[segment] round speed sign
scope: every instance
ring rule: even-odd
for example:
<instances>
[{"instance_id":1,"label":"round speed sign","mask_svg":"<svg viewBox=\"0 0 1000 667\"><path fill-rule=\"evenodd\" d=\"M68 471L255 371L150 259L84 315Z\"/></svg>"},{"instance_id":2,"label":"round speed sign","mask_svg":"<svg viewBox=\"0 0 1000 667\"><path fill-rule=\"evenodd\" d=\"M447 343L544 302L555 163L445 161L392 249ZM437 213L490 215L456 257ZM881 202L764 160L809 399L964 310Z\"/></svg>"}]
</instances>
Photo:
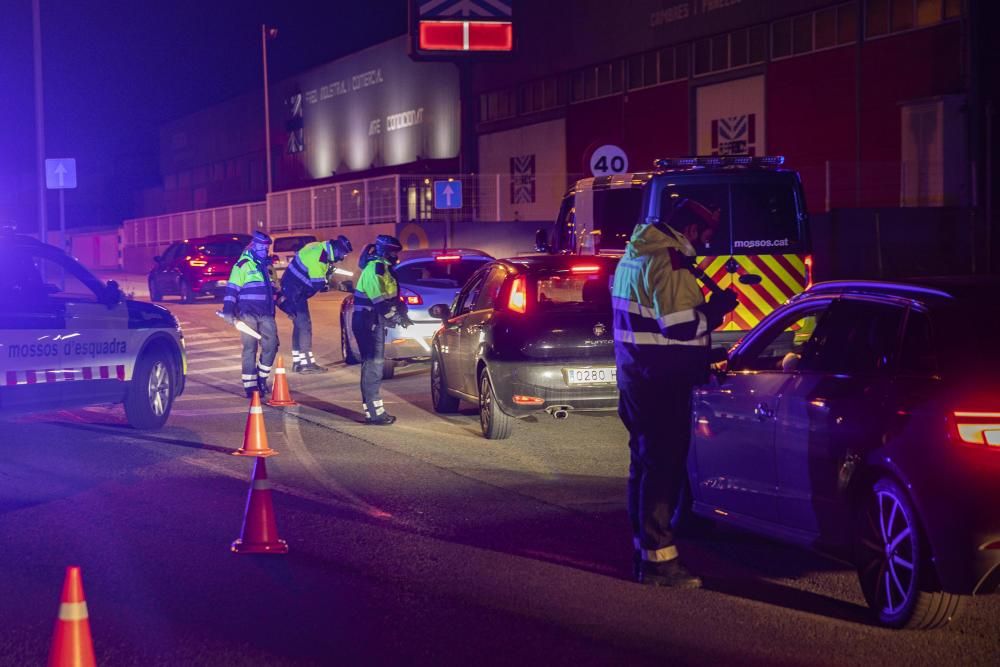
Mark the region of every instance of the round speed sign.
<instances>
[{"instance_id":1,"label":"round speed sign","mask_svg":"<svg viewBox=\"0 0 1000 667\"><path fill-rule=\"evenodd\" d=\"M628 171L628 159L623 149L615 145L610 144L606 144L597 148L592 155L590 159L590 171L595 176L601 176L613 174L623 173Z\"/></svg>"}]
</instances>

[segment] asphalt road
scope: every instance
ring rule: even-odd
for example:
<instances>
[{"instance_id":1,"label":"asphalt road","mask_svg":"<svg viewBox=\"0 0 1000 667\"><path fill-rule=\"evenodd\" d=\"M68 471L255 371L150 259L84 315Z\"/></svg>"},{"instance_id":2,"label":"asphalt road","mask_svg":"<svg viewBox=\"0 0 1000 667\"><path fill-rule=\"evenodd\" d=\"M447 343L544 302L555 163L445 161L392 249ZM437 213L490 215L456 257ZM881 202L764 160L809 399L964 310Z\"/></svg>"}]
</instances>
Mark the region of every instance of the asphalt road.
<instances>
[{"instance_id":1,"label":"asphalt road","mask_svg":"<svg viewBox=\"0 0 1000 667\"><path fill-rule=\"evenodd\" d=\"M723 530L682 546L686 562L707 581L699 591L648 589L629 582L631 542L623 507L627 459L624 430L614 415L518 423L509 441L485 441L471 406L458 415L438 416L431 409L426 366L406 367L383 386L387 408L401 420L389 429L362 425L357 370L339 362L338 294L325 294L313 301L318 358L333 367L327 375L289 376L300 408L264 409L270 444L281 453L267 461L280 534L291 546L286 556L234 555L228 545L239 533L252 462L229 454L241 444L248 405L239 388L238 338L213 313L218 303L168 304L184 323L190 362L188 386L165 429L154 434L131 431L118 407L99 407L18 417L0 423L4 439L0 469L0 665L41 664L47 656L65 565L81 564L97 658L101 665L590 664L995 664L1000 646L1000 597L972 599L958 622L938 632L894 632L871 626L851 568L812 554ZM281 340L290 341L289 321L280 317Z\"/></svg>"}]
</instances>

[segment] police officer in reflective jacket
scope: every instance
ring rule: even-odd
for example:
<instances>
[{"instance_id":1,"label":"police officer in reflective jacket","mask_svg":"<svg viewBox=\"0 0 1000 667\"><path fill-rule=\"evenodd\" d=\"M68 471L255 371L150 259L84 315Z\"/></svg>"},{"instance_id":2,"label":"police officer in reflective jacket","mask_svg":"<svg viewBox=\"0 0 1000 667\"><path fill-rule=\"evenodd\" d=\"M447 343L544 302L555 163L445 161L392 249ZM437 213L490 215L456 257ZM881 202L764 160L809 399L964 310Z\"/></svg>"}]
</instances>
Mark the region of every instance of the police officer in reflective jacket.
<instances>
[{"instance_id":1,"label":"police officer in reflective jacket","mask_svg":"<svg viewBox=\"0 0 1000 667\"><path fill-rule=\"evenodd\" d=\"M708 243L718 224L718 216L699 215L703 208L682 198L666 215L667 219L637 225L615 272L613 287L614 341L620 393L619 414L629 432L630 472L628 487L628 509L633 535L635 577L646 585L696 588L702 582L680 563L671 524L686 479L686 460L689 447L692 392L694 385L706 381L709 362L710 333L737 304L737 296L730 290L712 296L707 304L693 273L688 268L695 255L694 243Z\"/></svg>"},{"instance_id":2,"label":"police officer in reflective jacket","mask_svg":"<svg viewBox=\"0 0 1000 667\"><path fill-rule=\"evenodd\" d=\"M269 264L271 239L268 235L260 231L255 231L250 243L233 266L225 294L222 314L228 324L234 324L237 319L248 325L261 336L260 342L252 336L241 332L242 352L242 384L248 398L257 390L263 398L268 392L267 382L278 348L278 341L275 317L275 291ZM260 353L258 361L258 342Z\"/></svg>"},{"instance_id":3,"label":"police officer in reflective jacket","mask_svg":"<svg viewBox=\"0 0 1000 667\"><path fill-rule=\"evenodd\" d=\"M362 271L355 290L352 329L357 340L362 363L360 384L366 423L377 425L389 425L397 420L385 410L380 394L380 388L384 363L384 346L386 327L407 326L411 323L406 313L406 307L398 295L398 287L393 271L402 247L397 239L388 235L379 235L375 243L366 247L359 261Z\"/></svg>"},{"instance_id":4,"label":"police officer in reflective jacket","mask_svg":"<svg viewBox=\"0 0 1000 667\"><path fill-rule=\"evenodd\" d=\"M299 250L283 275L281 281L281 293L278 306L293 319L292 346L293 371L300 373L315 373L326 372L330 369L317 364L312 349L312 323L307 301L318 292L329 291L329 273L336 262L342 261L353 248L348 238L340 234L336 239L309 243Z\"/></svg>"}]
</instances>

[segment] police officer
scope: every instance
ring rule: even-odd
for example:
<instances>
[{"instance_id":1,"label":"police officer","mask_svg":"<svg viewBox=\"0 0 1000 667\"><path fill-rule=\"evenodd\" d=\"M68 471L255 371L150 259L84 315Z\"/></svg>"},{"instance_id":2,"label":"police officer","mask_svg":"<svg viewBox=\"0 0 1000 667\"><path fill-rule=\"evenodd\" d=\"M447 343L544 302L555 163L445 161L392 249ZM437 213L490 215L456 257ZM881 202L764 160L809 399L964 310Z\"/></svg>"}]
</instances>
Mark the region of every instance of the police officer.
<instances>
[{"instance_id":1,"label":"police officer","mask_svg":"<svg viewBox=\"0 0 1000 667\"><path fill-rule=\"evenodd\" d=\"M384 363L384 342L387 327L408 326L410 321L406 313L406 307L398 295L398 287L393 271L402 247L397 238L387 235L378 235L375 244L366 247L359 261L362 271L355 290L352 329L358 344L362 362L360 385L366 424L389 425L397 420L385 410L380 395L380 388Z\"/></svg>"},{"instance_id":2,"label":"police officer","mask_svg":"<svg viewBox=\"0 0 1000 667\"><path fill-rule=\"evenodd\" d=\"M242 384L248 398L254 390L258 390L263 398L268 392L267 380L278 349L278 341L275 317L275 292L269 264L271 239L265 232L255 231L250 243L238 259L231 272L225 295L222 315L229 325L241 320L261 336L260 341L248 334L241 332L242 350ZM261 349L258 361L258 341Z\"/></svg>"},{"instance_id":3,"label":"police officer","mask_svg":"<svg viewBox=\"0 0 1000 667\"><path fill-rule=\"evenodd\" d=\"M312 348L312 323L307 301L318 292L325 292L329 290L328 274L332 270L334 263L342 261L353 248L347 237L340 235L334 240L308 243L299 250L283 275L281 281L281 294L278 305L293 320L292 345L293 372L312 373L328 372L328 368L316 364Z\"/></svg>"},{"instance_id":4,"label":"police officer","mask_svg":"<svg viewBox=\"0 0 1000 667\"><path fill-rule=\"evenodd\" d=\"M679 200L667 214L667 221L654 220L636 227L616 270L613 283L614 339L620 393L619 414L629 432L630 472L628 487L628 512L631 521L637 581L650 585L697 588L702 582L680 563L670 523L684 485L690 436L691 398L693 386L706 380L709 361L710 333L737 304L736 294L730 290L711 297L707 304L692 272L687 269L695 254L693 243L708 243L717 226L718 216L704 216L686 200Z\"/></svg>"}]
</instances>

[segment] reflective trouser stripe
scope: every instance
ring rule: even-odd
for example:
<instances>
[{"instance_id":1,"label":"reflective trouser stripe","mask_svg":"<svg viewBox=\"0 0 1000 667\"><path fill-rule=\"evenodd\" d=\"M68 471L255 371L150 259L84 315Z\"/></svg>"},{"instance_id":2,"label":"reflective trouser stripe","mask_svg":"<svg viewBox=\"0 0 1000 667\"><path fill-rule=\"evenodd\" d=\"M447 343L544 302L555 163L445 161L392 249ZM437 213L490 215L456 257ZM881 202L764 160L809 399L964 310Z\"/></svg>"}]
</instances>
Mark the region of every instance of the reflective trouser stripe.
<instances>
[{"instance_id":1,"label":"reflective trouser stripe","mask_svg":"<svg viewBox=\"0 0 1000 667\"><path fill-rule=\"evenodd\" d=\"M85 600L80 602L66 602L60 604L58 616L59 620L64 621L80 621L89 619L87 607Z\"/></svg>"},{"instance_id":2,"label":"reflective trouser stripe","mask_svg":"<svg viewBox=\"0 0 1000 667\"><path fill-rule=\"evenodd\" d=\"M655 550L639 549L643 561L650 562L664 562L676 559L678 555L677 547L672 545Z\"/></svg>"},{"instance_id":3,"label":"reflective trouser stripe","mask_svg":"<svg viewBox=\"0 0 1000 667\"><path fill-rule=\"evenodd\" d=\"M617 342L629 343L637 345L657 345L661 346L668 345L690 346L707 347L708 343L707 335L702 335L690 340L679 340L666 338L660 334L648 332L638 332L616 329L614 333L614 340Z\"/></svg>"}]
</instances>

